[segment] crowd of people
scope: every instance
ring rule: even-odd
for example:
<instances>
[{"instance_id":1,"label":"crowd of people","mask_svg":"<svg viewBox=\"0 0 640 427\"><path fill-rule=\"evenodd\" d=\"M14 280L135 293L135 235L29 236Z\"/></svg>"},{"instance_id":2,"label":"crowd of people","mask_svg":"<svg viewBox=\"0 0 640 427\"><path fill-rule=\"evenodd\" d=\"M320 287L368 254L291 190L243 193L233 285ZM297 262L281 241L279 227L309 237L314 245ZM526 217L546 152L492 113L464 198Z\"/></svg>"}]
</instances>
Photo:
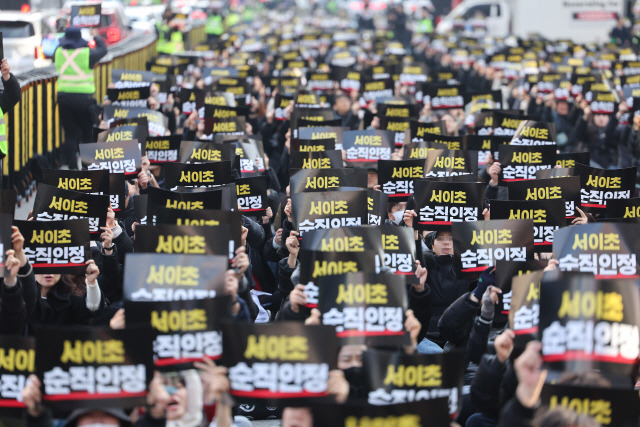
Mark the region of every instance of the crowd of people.
<instances>
[{"instance_id":1,"label":"crowd of people","mask_svg":"<svg viewBox=\"0 0 640 427\"><path fill-rule=\"evenodd\" d=\"M414 113L404 119L405 130L393 129L389 156L379 159L403 162L411 143L438 150L437 136L461 142L474 135L494 137L500 124L487 125L486 116L496 110L518 120L554 130L549 142L559 154L590 153L589 167L606 171L640 166L640 108L633 76L640 75L635 54L613 45L585 46L564 42L491 38L476 34L459 34L446 37L410 32L401 6L393 11L392 31L377 30L371 19L359 30L349 19L319 9L307 16L293 8L256 11L249 20L219 20L232 23L208 35L208 45L158 57L152 65L169 66L171 75L129 86L125 79L111 81L111 89L150 88L143 116L162 117L162 134L149 117L147 134L156 138L178 135L178 140L231 144L243 162L231 162L230 181L263 175L267 188L259 215L237 206L242 215L238 242L221 282L231 305L231 316L237 324L295 322L311 326L325 323L322 310L310 307L308 289L300 274L315 267L301 253L305 237L299 228L301 204L296 205L291 178L300 171L298 150L313 139L300 136L303 128L332 130L329 146L343 145L342 131L389 131L389 107L408 107ZM504 308L504 289L496 283L496 262L472 275L463 272L450 225L429 230L419 226L420 205L409 190L404 198L390 197L379 221L370 220L369 227L393 226L412 229L413 270L406 280L403 328L409 340L393 352L431 357L463 354L458 397L448 394L452 426L583 426L610 425L592 408L541 405L541 392L547 373L540 335L515 352L516 334ZM35 336L41 327L61 326L82 330L102 328L128 329L125 287L128 254L135 253L137 228L154 226L149 211L141 213L138 205L156 189L171 190L163 162L151 157L149 150L137 160L136 175L128 174L120 209L109 207L104 225L94 235L84 274L54 274L35 265L25 252L29 240L16 225L1 224L8 229L0 301L0 332L6 336ZM282 419L282 426L310 426L327 407L308 400L275 404L270 400L246 402L235 395L228 369L206 357L181 372L157 372L149 379L145 408L106 408L98 401L67 414L65 425L92 426L121 425L160 426L248 426L251 419ZM97 32L92 50L76 28L69 27L56 53L60 117L65 136L59 160L66 170L88 168L78 152L81 144L95 141L96 132L127 126L106 115L107 107L128 108L120 99L105 99L94 122L91 114L95 87L91 70L107 51ZM339 404L368 407L370 367L363 367L363 355L376 347L365 340L341 340L335 370L330 371L324 392ZM498 150L487 149L469 182L482 182L486 193L481 220L491 218L491 201L509 200L503 175L504 159L495 159ZM24 404L24 423L29 426L54 426L56 402L47 400L42 378L32 374L17 400ZM588 364L574 364L572 371L558 372L554 382L571 386L634 390L637 377L615 382ZM227 136L212 130L205 97L221 95L228 101L222 108L244 127ZM367 178L361 189L385 192L375 160L359 165L343 149L338 166L332 159L330 171L364 167ZM587 211L583 204L561 228L582 227L608 219L604 211ZM465 101L451 108L436 101L437 88L456 89ZM544 278L564 267L549 250L535 253L536 259L547 260ZM411 121L437 126L442 132L412 139ZM366 92L366 83L384 82L381 93ZM313 94L317 104L295 104L299 96ZM610 105L597 101L600 92L616 98ZM3 59L2 71L7 97L9 76ZM303 153L306 159L331 157L322 153ZM358 271L374 273L375 265L360 265ZM225 90L224 77L241 81ZM633 190L627 199L634 198L637 169L633 169ZM190 109L190 94L202 94ZM182 189L173 193L194 193L203 189ZM14 212L4 203L1 213ZM42 221L35 211L29 220ZM297 85L281 85L292 78Z\"/></svg>"}]
</instances>

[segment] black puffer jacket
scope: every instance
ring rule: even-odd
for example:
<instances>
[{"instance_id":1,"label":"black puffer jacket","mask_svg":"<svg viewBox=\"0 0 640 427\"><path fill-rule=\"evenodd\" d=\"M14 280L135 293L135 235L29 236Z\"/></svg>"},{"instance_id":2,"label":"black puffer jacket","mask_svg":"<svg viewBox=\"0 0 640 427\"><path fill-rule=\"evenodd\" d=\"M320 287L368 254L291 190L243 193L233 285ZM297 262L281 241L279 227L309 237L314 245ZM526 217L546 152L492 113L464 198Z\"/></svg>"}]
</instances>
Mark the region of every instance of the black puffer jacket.
<instances>
[{"instance_id":1,"label":"black puffer jacket","mask_svg":"<svg viewBox=\"0 0 640 427\"><path fill-rule=\"evenodd\" d=\"M424 255L424 264L428 270L427 283L430 289L430 310L431 314L427 330L427 338L443 346L446 340L440 337L438 330L438 321L446 309L459 297L463 294L468 291L469 281L460 277L459 268L456 264L453 256L449 255L436 256L433 252L427 251Z\"/></svg>"}]
</instances>

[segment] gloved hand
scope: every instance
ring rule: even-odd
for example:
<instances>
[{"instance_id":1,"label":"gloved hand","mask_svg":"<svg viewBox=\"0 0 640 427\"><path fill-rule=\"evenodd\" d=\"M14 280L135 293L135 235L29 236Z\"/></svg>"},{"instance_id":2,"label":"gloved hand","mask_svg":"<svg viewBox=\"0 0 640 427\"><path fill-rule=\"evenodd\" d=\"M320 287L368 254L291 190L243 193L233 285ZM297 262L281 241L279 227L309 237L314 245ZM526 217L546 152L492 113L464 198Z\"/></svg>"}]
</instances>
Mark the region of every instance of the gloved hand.
<instances>
[{"instance_id":1,"label":"gloved hand","mask_svg":"<svg viewBox=\"0 0 640 427\"><path fill-rule=\"evenodd\" d=\"M495 304L492 297L491 287L487 287L482 297L481 304L482 304L481 309L481 318L487 321L492 321L494 317L495 311Z\"/></svg>"},{"instance_id":2,"label":"gloved hand","mask_svg":"<svg viewBox=\"0 0 640 427\"><path fill-rule=\"evenodd\" d=\"M477 300L481 302L483 295L489 286L495 284L495 267L491 266L484 270L481 275L479 279L476 287L472 293Z\"/></svg>"}]
</instances>

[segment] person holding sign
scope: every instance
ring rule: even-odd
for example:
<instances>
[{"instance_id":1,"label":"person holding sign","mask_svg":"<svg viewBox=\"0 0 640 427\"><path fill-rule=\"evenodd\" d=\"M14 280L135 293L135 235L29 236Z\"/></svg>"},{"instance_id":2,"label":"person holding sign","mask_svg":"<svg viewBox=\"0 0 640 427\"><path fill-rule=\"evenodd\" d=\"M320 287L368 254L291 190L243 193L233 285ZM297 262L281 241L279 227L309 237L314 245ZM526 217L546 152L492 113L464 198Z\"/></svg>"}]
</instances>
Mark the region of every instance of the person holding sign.
<instances>
[{"instance_id":1,"label":"person holding sign","mask_svg":"<svg viewBox=\"0 0 640 427\"><path fill-rule=\"evenodd\" d=\"M12 109L18 102L20 100L21 94L20 84L14 75L10 73L10 67L6 58L2 58L0 69L2 76L2 80L4 91L0 93L0 160L8 154L8 139L4 114ZM2 162L0 162L0 188L2 185Z\"/></svg>"},{"instance_id":2,"label":"person holding sign","mask_svg":"<svg viewBox=\"0 0 640 427\"><path fill-rule=\"evenodd\" d=\"M92 34L96 45L95 49L90 49L87 41L83 39L79 27L68 27L60 40L60 44L54 53L55 63L58 74L57 98L60 114L60 119L64 130L65 140L63 147L63 163L67 164L70 169L78 169L77 159L79 143L87 143L92 141L92 127L94 123L92 111L96 101L93 97L96 91L93 69L100 59L106 55L107 51L106 45L96 29L92 29Z\"/></svg>"}]
</instances>

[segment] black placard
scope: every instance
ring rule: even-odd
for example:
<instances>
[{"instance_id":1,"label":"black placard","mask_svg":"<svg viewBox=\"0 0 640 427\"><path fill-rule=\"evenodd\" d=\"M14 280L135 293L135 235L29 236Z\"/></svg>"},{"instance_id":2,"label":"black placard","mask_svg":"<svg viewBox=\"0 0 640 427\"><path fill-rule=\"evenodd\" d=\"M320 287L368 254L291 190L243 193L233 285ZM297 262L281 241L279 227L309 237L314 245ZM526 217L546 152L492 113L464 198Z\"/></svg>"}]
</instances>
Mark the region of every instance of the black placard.
<instances>
[{"instance_id":1,"label":"black placard","mask_svg":"<svg viewBox=\"0 0 640 427\"><path fill-rule=\"evenodd\" d=\"M558 153L557 156L556 165L565 168L574 168L578 162L585 165L590 165L590 152L580 152L576 153Z\"/></svg>"},{"instance_id":2,"label":"black placard","mask_svg":"<svg viewBox=\"0 0 640 427\"><path fill-rule=\"evenodd\" d=\"M580 177L566 177L563 178L539 179L515 182L510 182L507 184L510 200L532 200L537 201L544 200L565 199L565 215L568 220L575 218L577 212L574 207L580 207Z\"/></svg>"},{"instance_id":3,"label":"black placard","mask_svg":"<svg viewBox=\"0 0 640 427\"><path fill-rule=\"evenodd\" d=\"M302 192L312 192L337 190L341 187L358 187L363 189L367 187L367 170L360 168L345 168L341 169L300 169L290 176L290 184L291 194Z\"/></svg>"},{"instance_id":4,"label":"black placard","mask_svg":"<svg viewBox=\"0 0 640 427\"><path fill-rule=\"evenodd\" d=\"M167 371L173 371L193 368L193 362L202 361L204 357L213 360L221 359L223 353L221 323L231 319L232 296L221 296L214 298L160 302L136 302L126 301L125 306L127 327L137 324L148 326L154 330L155 336L153 346L154 362L157 369Z\"/></svg>"},{"instance_id":5,"label":"black placard","mask_svg":"<svg viewBox=\"0 0 640 427\"><path fill-rule=\"evenodd\" d=\"M369 404L378 406L382 405L397 404L431 400L432 398L448 396L449 406L449 414L452 419L456 417L462 405L463 367L463 352L453 352L441 354L416 354L410 355L399 352L394 352L375 350L366 350L363 354L363 366L369 390L367 400Z\"/></svg>"},{"instance_id":6,"label":"black placard","mask_svg":"<svg viewBox=\"0 0 640 427\"><path fill-rule=\"evenodd\" d=\"M86 261L90 259L89 244L89 222L87 218L61 221L23 221L15 220L13 224L18 227L25 238L24 249L27 259L37 274L83 274L86 269Z\"/></svg>"},{"instance_id":7,"label":"black placard","mask_svg":"<svg viewBox=\"0 0 640 427\"><path fill-rule=\"evenodd\" d=\"M107 98L111 101L111 105L118 106L136 108L148 108L148 103L147 101L150 96L150 86L143 86L135 88L123 88L119 89L115 88L107 88ZM134 138L125 138L129 140Z\"/></svg>"},{"instance_id":8,"label":"black placard","mask_svg":"<svg viewBox=\"0 0 640 427\"><path fill-rule=\"evenodd\" d=\"M321 228L335 228L364 225L368 224L368 211L367 190L358 191L335 191L308 193L297 193L291 195L294 228L303 236L305 232Z\"/></svg>"},{"instance_id":9,"label":"black placard","mask_svg":"<svg viewBox=\"0 0 640 427\"><path fill-rule=\"evenodd\" d=\"M123 217L125 210L125 175L122 173L114 173L109 175L109 183L110 205L114 212L117 217Z\"/></svg>"},{"instance_id":10,"label":"black placard","mask_svg":"<svg viewBox=\"0 0 640 427\"><path fill-rule=\"evenodd\" d=\"M606 210L606 218L613 219L620 219L625 222L633 222L635 223L640 222L640 198L633 198L629 199L618 199L620 200L613 199L607 201Z\"/></svg>"},{"instance_id":11,"label":"black placard","mask_svg":"<svg viewBox=\"0 0 640 427\"><path fill-rule=\"evenodd\" d=\"M388 423L405 426L449 427L450 423L447 398L443 397L413 403L392 405L378 406L358 404L315 404L312 408L314 425L321 426L338 426L389 425Z\"/></svg>"},{"instance_id":12,"label":"black placard","mask_svg":"<svg viewBox=\"0 0 640 427\"><path fill-rule=\"evenodd\" d=\"M141 153L139 144L135 139L128 141L116 141L105 143L88 143L80 144L79 149L83 169L90 170L98 170L105 169L112 173L124 173L128 176L133 175L137 175L141 167Z\"/></svg>"},{"instance_id":13,"label":"black placard","mask_svg":"<svg viewBox=\"0 0 640 427\"><path fill-rule=\"evenodd\" d=\"M223 343L224 353L221 363L229 368L230 394L241 401L261 400L271 402L290 400L302 402L307 398L327 397L327 383L330 370L335 368L338 346L334 328L320 325L305 325L300 322L281 322L277 324L223 324ZM275 370L274 374L267 377L263 375L264 369Z\"/></svg>"},{"instance_id":14,"label":"black placard","mask_svg":"<svg viewBox=\"0 0 640 427\"><path fill-rule=\"evenodd\" d=\"M42 183L56 187L65 190L71 190L86 193L103 195L110 194L109 172L105 170L84 171L74 170L44 169L43 174L43 179Z\"/></svg>"},{"instance_id":15,"label":"black placard","mask_svg":"<svg viewBox=\"0 0 640 427\"><path fill-rule=\"evenodd\" d=\"M472 175L477 176L478 168L478 156L476 152L465 150L457 150L447 149L449 150L436 149L428 152L425 162L425 177L429 178L434 177L442 177L464 175Z\"/></svg>"},{"instance_id":16,"label":"black placard","mask_svg":"<svg viewBox=\"0 0 640 427\"><path fill-rule=\"evenodd\" d=\"M422 103L430 103L432 110L464 108L465 104L465 94L464 87L460 85L437 85L428 83L423 86L423 94Z\"/></svg>"},{"instance_id":17,"label":"black placard","mask_svg":"<svg viewBox=\"0 0 640 427\"><path fill-rule=\"evenodd\" d=\"M225 161L226 160L233 161L235 154L235 148L233 144L214 142L192 141L182 141L180 145L180 150L179 161L183 163L199 163Z\"/></svg>"},{"instance_id":18,"label":"black placard","mask_svg":"<svg viewBox=\"0 0 640 427\"><path fill-rule=\"evenodd\" d=\"M559 263L558 268L563 271L589 273L594 275L598 278L638 278L637 256L640 252L640 233L635 224L613 223L590 223L575 227L566 227L556 231L554 237L553 252Z\"/></svg>"},{"instance_id":19,"label":"black placard","mask_svg":"<svg viewBox=\"0 0 640 427\"><path fill-rule=\"evenodd\" d=\"M512 145L530 146L549 145L556 146L556 136L555 123L551 122L542 122L531 120L521 122L516 130L510 143Z\"/></svg>"},{"instance_id":20,"label":"black placard","mask_svg":"<svg viewBox=\"0 0 640 427\"><path fill-rule=\"evenodd\" d=\"M404 143L403 147L403 160L407 160L426 159L429 151L438 149L442 149L447 150L448 148L446 144L440 143L436 143L429 141L423 141L419 142Z\"/></svg>"},{"instance_id":21,"label":"black placard","mask_svg":"<svg viewBox=\"0 0 640 427\"><path fill-rule=\"evenodd\" d=\"M416 248L412 230L407 227L400 227L390 224L384 224L380 226L382 235L382 248L384 252L381 265L376 265L376 271L385 268L387 272L397 275L401 275L406 277L408 283L418 282L414 274L416 267L415 263L416 257Z\"/></svg>"},{"instance_id":22,"label":"black placard","mask_svg":"<svg viewBox=\"0 0 640 427\"><path fill-rule=\"evenodd\" d=\"M107 328L99 328L84 330L59 327L43 326L36 331L36 370L43 383L43 401L57 411L72 410L78 408L130 407L146 404L147 387L153 376L152 342L154 334L147 328L130 328L118 330Z\"/></svg>"},{"instance_id":23,"label":"black placard","mask_svg":"<svg viewBox=\"0 0 640 427\"><path fill-rule=\"evenodd\" d=\"M542 169L549 169L553 168L556 162L556 146L529 146L507 145L499 145L499 157L502 169L501 178L503 182L508 182L535 179L536 171Z\"/></svg>"},{"instance_id":24,"label":"black placard","mask_svg":"<svg viewBox=\"0 0 640 427\"><path fill-rule=\"evenodd\" d=\"M267 176L255 176L257 177L237 178L235 181L238 206L243 213L250 215L264 215L267 207L268 207L267 192Z\"/></svg>"},{"instance_id":25,"label":"black placard","mask_svg":"<svg viewBox=\"0 0 640 427\"><path fill-rule=\"evenodd\" d=\"M480 272L501 260L512 261L523 261L533 258L533 220L489 220L474 222L452 223L452 231L455 255L460 260L462 272L471 274Z\"/></svg>"},{"instance_id":26,"label":"black placard","mask_svg":"<svg viewBox=\"0 0 640 427\"><path fill-rule=\"evenodd\" d=\"M148 137L145 145L147 158L151 164L159 164L169 162L177 162L181 144L181 135L169 135L171 136Z\"/></svg>"},{"instance_id":27,"label":"black placard","mask_svg":"<svg viewBox=\"0 0 640 427\"><path fill-rule=\"evenodd\" d=\"M315 126L313 127L299 127L297 130L297 138L304 140L320 140L331 139L335 140L335 150L341 150L343 145L343 134L344 128L337 126ZM292 146L296 144L292 144Z\"/></svg>"},{"instance_id":28,"label":"black placard","mask_svg":"<svg viewBox=\"0 0 640 427\"><path fill-rule=\"evenodd\" d=\"M414 120L410 121L410 141L405 140L405 143L410 142L419 142L433 139L432 135L446 135L446 129L443 121L428 123L424 123Z\"/></svg>"},{"instance_id":29,"label":"black placard","mask_svg":"<svg viewBox=\"0 0 640 427\"><path fill-rule=\"evenodd\" d=\"M327 150L329 151L311 152L290 152L290 169L331 169L340 168L343 166L342 151L338 150Z\"/></svg>"},{"instance_id":30,"label":"black placard","mask_svg":"<svg viewBox=\"0 0 640 427\"><path fill-rule=\"evenodd\" d=\"M414 192L414 184L415 180L424 176L424 169L425 161L420 159L415 160L378 160L378 182L381 186L382 191L390 196L388 197L394 201L406 201Z\"/></svg>"},{"instance_id":31,"label":"black placard","mask_svg":"<svg viewBox=\"0 0 640 427\"><path fill-rule=\"evenodd\" d=\"M540 313L539 328L542 345L542 357L546 366L552 370L573 372L588 370L594 370L607 375L631 376L640 352L638 343L640 339L640 290L635 281L622 279L614 280L596 280L591 274L562 273L557 280L543 280L540 289Z\"/></svg>"},{"instance_id":32,"label":"black placard","mask_svg":"<svg viewBox=\"0 0 640 427\"><path fill-rule=\"evenodd\" d=\"M336 148L335 138L327 138L325 139L312 140L306 139L292 139L291 144L291 151L310 152L333 150L337 149Z\"/></svg>"},{"instance_id":33,"label":"black placard","mask_svg":"<svg viewBox=\"0 0 640 427\"><path fill-rule=\"evenodd\" d=\"M431 180L418 180L415 184L415 192L414 196L417 216L414 220L414 228L428 230L450 230L453 223L467 221L479 221L483 219L482 213L484 205L485 193L485 185L481 183L451 182L442 182Z\"/></svg>"},{"instance_id":34,"label":"black placard","mask_svg":"<svg viewBox=\"0 0 640 427\"><path fill-rule=\"evenodd\" d=\"M315 282L319 289L318 309L322 312L322 324L335 327L336 336L350 343L359 342L368 346L377 346L394 348L399 347L404 343L404 313L407 307L407 294L403 277L386 273L357 272L340 275L318 277Z\"/></svg>"},{"instance_id":35,"label":"black placard","mask_svg":"<svg viewBox=\"0 0 640 427\"><path fill-rule=\"evenodd\" d=\"M364 130L362 131L347 131L343 132L343 150L346 151L346 162L354 165L369 166L376 165L378 160L389 160L392 152L395 145L393 132L377 130Z\"/></svg>"},{"instance_id":36,"label":"black placard","mask_svg":"<svg viewBox=\"0 0 640 427\"><path fill-rule=\"evenodd\" d=\"M71 5L71 9L69 21L69 26L84 28L99 27L101 20L101 3L96 4L88 4L84 5L80 4L75 4Z\"/></svg>"},{"instance_id":37,"label":"black placard","mask_svg":"<svg viewBox=\"0 0 640 427\"><path fill-rule=\"evenodd\" d=\"M231 183L232 182L231 171L231 161L220 161L218 162L209 162L201 164L179 163L168 163L164 165L165 179L165 188L174 190L178 187L203 188L209 188Z\"/></svg>"},{"instance_id":38,"label":"black placard","mask_svg":"<svg viewBox=\"0 0 640 427\"><path fill-rule=\"evenodd\" d=\"M21 395L23 389L26 385L27 378L30 374L35 373L35 339L32 337L25 337L5 335L0 335L0 353L2 356L2 363L0 363L0 382L4 385L0 390L0 416L15 417L20 417L25 407Z\"/></svg>"},{"instance_id":39,"label":"black placard","mask_svg":"<svg viewBox=\"0 0 640 427\"><path fill-rule=\"evenodd\" d=\"M581 202L582 206L587 212L598 213L603 213L606 209L607 200L618 199L629 199L634 196L637 167L621 169L603 169L590 167L579 163L577 163L574 169L574 174L580 177L581 185Z\"/></svg>"},{"instance_id":40,"label":"black placard","mask_svg":"<svg viewBox=\"0 0 640 427\"><path fill-rule=\"evenodd\" d=\"M511 298L509 310L509 328L514 331L515 336L514 343L514 353L519 354L523 351L529 341L538 339L540 306L540 283L544 275L543 271L539 270L530 273L512 277L510 286L511 290Z\"/></svg>"},{"instance_id":41,"label":"black placard","mask_svg":"<svg viewBox=\"0 0 640 427\"><path fill-rule=\"evenodd\" d=\"M89 222L89 229L92 239L99 239L102 232L100 228L106 226L107 211L109 206L109 195L96 195L69 190L65 190L46 184L40 184L37 191L32 213L35 220L40 221L56 221L80 218L88 218Z\"/></svg>"},{"instance_id":42,"label":"black placard","mask_svg":"<svg viewBox=\"0 0 640 427\"><path fill-rule=\"evenodd\" d=\"M638 425L638 408L640 403L638 399L638 393L632 390L587 386L552 384L546 383L542 389L540 397L542 405L552 410L558 407L562 407L591 418L597 423L602 426L634 427Z\"/></svg>"},{"instance_id":43,"label":"black placard","mask_svg":"<svg viewBox=\"0 0 640 427\"><path fill-rule=\"evenodd\" d=\"M193 210L212 209L223 209L227 210L231 208L230 203L232 202L225 195L225 190L228 194L230 188L226 187L209 191L193 192L189 193L179 192L174 192L153 187L148 187L147 215L151 224L155 223L155 216L161 207L173 209Z\"/></svg>"},{"instance_id":44,"label":"black placard","mask_svg":"<svg viewBox=\"0 0 640 427\"><path fill-rule=\"evenodd\" d=\"M123 287L124 299L130 301L163 301L194 300L214 297L224 291L224 275L228 267L228 257L224 256L171 254L129 253L126 256Z\"/></svg>"},{"instance_id":45,"label":"black placard","mask_svg":"<svg viewBox=\"0 0 640 427\"><path fill-rule=\"evenodd\" d=\"M230 244L233 240L229 230L224 233L222 228L215 229L205 226L182 226L162 224L153 226L149 225L140 225L136 227L135 233L134 248L136 252L180 254L213 255L229 255Z\"/></svg>"},{"instance_id":46,"label":"black placard","mask_svg":"<svg viewBox=\"0 0 640 427\"><path fill-rule=\"evenodd\" d=\"M513 201L493 200L491 203L490 215L492 219L532 219L534 228L534 249L538 252L550 252L552 247L554 232L564 225L566 221L564 212L565 202L562 198L553 200L523 201Z\"/></svg>"}]
</instances>

